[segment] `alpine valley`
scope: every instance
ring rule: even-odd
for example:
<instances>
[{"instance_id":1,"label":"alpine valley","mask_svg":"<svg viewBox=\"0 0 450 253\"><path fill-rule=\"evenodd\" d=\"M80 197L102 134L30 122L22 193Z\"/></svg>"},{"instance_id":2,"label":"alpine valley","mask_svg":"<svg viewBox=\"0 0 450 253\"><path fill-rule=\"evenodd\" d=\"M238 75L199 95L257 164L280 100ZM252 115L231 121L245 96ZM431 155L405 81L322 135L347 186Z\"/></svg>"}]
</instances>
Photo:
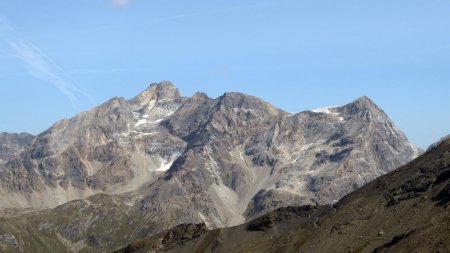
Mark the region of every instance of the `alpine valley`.
<instances>
[{"instance_id":1,"label":"alpine valley","mask_svg":"<svg viewBox=\"0 0 450 253\"><path fill-rule=\"evenodd\" d=\"M440 168L448 167L447 150L449 141L444 141L420 158L387 176L380 177L408 163L423 152L413 146L382 110L367 97L361 97L348 104L292 114L279 109L255 97L238 93L227 93L213 100L203 93L196 93L190 98L181 96L177 88L167 81L151 85L140 94L129 100L117 97L72 118L61 120L39 135L0 134L0 252L110 252L124 248L121 252L156 252L170 250L177 252L278 252L282 251L327 252L361 249L360 253L375 248L381 252L403 238L417 238L421 232L405 224L403 229L390 229L395 223L403 224L409 220L400 215L386 225L380 223L383 215L413 204L421 197L441 204L433 212L447 203L440 182L447 180L448 174L441 175ZM344 249L335 246L341 239ZM368 185L342 199L341 198L367 184ZM419 205L411 210L425 210ZM269 242L279 237L278 244Z\"/></svg>"}]
</instances>

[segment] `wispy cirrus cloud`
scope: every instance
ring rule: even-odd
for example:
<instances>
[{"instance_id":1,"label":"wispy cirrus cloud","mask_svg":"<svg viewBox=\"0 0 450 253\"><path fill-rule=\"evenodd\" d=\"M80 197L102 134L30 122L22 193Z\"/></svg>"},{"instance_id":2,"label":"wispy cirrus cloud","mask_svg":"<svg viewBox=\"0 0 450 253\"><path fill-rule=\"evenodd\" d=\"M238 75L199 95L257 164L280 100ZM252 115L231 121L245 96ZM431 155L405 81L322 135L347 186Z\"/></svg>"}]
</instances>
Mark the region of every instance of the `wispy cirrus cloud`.
<instances>
[{"instance_id":1,"label":"wispy cirrus cloud","mask_svg":"<svg viewBox=\"0 0 450 253\"><path fill-rule=\"evenodd\" d=\"M68 99L72 102L76 102L79 96L86 97L93 105L97 104L90 95L78 88L76 81L71 78L66 71L36 46L30 43L20 42L13 26L8 23L5 18L0 17L0 32L6 39L14 52L14 56L12 57L19 59L26 67L28 74L36 78L54 86L56 88Z\"/></svg>"},{"instance_id":2,"label":"wispy cirrus cloud","mask_svg":"<svg viewBox=\"0 0 450 253\"><path fill-rule=\"evenodd\" d=\"M126 6L130 4L131 0L112 0L112 3L116 6L117 6L121 7Z\"/></svg>"},{"instance_id":3,"label":"wispy cirrus cloud","mask_svg":"<svg viewBox=\"0 0 450 253\"><path fill-rule=\"evenodd\" d=\"M91 103L96 104L90 95L82 91L77 87L64 70L49 57L42 52L39 48L31 44L22 42L19 43L11 41L10 44L17 56L25 65L30 75L38 79L53 85L57 89L72 102L77 102L77 94L81 94L89 99Z\"/></svg>"}]
</instances>

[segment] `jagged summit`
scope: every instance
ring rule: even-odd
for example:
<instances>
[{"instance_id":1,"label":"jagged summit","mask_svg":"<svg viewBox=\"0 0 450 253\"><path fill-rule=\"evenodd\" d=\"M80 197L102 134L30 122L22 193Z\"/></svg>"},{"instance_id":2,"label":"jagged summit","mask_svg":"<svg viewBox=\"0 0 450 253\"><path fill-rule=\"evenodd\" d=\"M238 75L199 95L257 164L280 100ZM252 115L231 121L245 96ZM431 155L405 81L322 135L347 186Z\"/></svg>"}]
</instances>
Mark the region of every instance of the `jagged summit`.
<instances>
[{"instance_id":1,"label":"jagged summit","mask_svg":"<svg viewBox=\"0 0 450 253\"><path fill-rule=\"evenodd\" d=\"M364 104L372 104L373 106L374 102L367 96L362 96L358 98L354 101L353 102L353 103L358 102Z\"/></svg>"},{"instance_id":2,"label":"jagged summit","mask_svg":"<svg viewBox=\"0 0 450 253\"><path fill-rule=\"evenodd\" d=\"M179 103L185 100L185 98L181 98L179 90L170 82L168 81L163 81L159 83L152 83L148 88L138 95L129 101L130 105L135 109L138 109L150 104L151 106L165 103L170 102L174 102Z\"/></svg>"},{"instance_id":3,"label":"jagged summit","mask_svg":"<svg viewBox=\"0 0 450 253\"><path fill-rule=\"evenodd\" d=\"M323 107L311 110L309 110L315 113L336 113L336 111L344 111L351 114L356 113L363 111L382 111L371 99L366 96L362 96L351 102L347 104L340 106L331 106Z\"/></svg>"},{"instance_id":4,"label":"jagged summit","mask_svg":"<svg viewBox=\"0 0 450 253\"><path fill-rule=\"evenodd\" d=\"M359 98L348 104L341 107L340 106L341 111L345 112L346 113L353 114L363 112L368 112L373 113L379 116L383 115L383 116L387 117L387 116L382 109L377 106L371 99L366 96L363 96Z\"/></svg>"},{"instance_id":5,"label":"jagged summit","mask_svg":"<svg viewBox=\"0 0 450 253\"><path fill-rule=\"evenodd\" d=\"M217 98L219 107L225 110L231 110L236 113L241 111L249 113L266 114L266 113L271 114L277 114L282 113L282 110L276 108L272 105L270 103L266 102L259 98L249 95L243 93L233 92L228 92Z\"/></svg>"},{"instance_id":6,"label":"jagged summit","mask_svg":"<svg viewBox=\"0 0 450 253\"><path fill-rule=\"evenodd\" d=\"M197 92L189 99L193 100L197 100L196 99L200 100L209 99L209 96L204 92Z\"/></svg>"}]
</instances>

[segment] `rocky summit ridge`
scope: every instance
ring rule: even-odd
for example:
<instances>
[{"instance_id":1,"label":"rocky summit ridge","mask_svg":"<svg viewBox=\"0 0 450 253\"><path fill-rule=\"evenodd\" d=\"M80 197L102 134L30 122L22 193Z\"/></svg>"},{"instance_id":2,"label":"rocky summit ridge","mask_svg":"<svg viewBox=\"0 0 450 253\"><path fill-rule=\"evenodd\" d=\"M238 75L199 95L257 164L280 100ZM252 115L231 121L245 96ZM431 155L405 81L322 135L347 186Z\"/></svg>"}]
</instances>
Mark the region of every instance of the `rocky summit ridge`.
<instances>
[{"instance_id":1,"label":"rocky summit ridge","mask_svg":"<svg viewBox=\"0 0 450 253\"><path fill-rule=\"evenodd\" d=\"M61 252L106 251L128 242L185 223L204 223L210 228L234 226L278 208L288 206L327 204L334 203L350 192L410 161L420 154L420 150L413 146L382 110L365 96L343 106L290 114L255 97L239 93L227 93L213 100L203 93L196 93L191 98L182 97L176 87L168 81L152 85L133 99L114 98L90 110L60 121L36 137L19 152L0 164L0 206L6 214L12 208L20 210L26 208L43 210L8 220L0 230L18 238L8 227L15 227L18 221L28 220L28 227L18 228L32 234L22 239L24 244L40 241L57 243ZM111 224L106 234L99 228ZM78 251L73 249L73 243L81 247ZM46 252L53 252L51 248L45 247Z\"/></svg>"}]
</instances>

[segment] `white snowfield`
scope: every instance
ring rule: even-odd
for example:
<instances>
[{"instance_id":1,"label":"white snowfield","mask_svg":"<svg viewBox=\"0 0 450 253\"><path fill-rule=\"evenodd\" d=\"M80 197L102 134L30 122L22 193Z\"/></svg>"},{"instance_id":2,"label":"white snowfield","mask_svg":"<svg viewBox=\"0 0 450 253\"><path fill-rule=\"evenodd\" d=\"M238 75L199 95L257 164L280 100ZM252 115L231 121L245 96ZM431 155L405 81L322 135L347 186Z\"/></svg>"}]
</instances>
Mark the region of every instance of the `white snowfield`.
<instances>
[{"instance_id":1,"label":"white snowfield","mask_svg":"<svg viewBox=\"0 0 450 253\"><path fill-rule=\"evenodd\" d=\"M322 107L311 110L312 112L319 113L331 114L332 112L329 110L335 108L339 107L337 106L325 106L327 107Z\"/></svg>"}]
</instances>

